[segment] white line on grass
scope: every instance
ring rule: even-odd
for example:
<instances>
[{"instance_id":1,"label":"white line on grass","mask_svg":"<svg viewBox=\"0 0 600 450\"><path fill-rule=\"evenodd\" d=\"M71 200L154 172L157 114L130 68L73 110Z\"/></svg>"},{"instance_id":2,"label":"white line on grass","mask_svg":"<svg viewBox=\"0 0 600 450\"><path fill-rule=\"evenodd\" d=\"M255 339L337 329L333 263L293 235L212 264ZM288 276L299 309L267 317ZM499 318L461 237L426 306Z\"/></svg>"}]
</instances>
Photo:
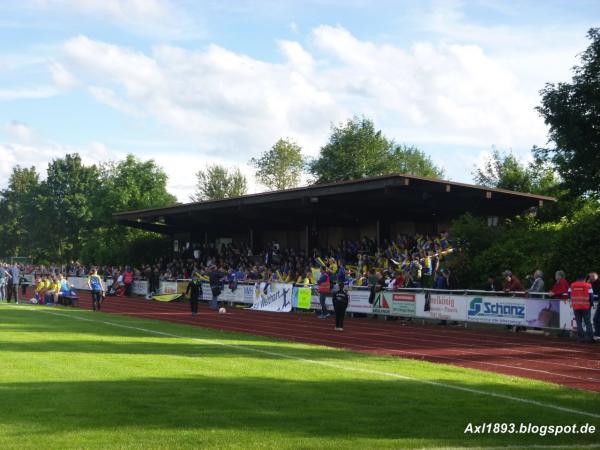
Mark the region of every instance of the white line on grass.
<instances>
[{"instance_id":1,"label":"white line on grass","mask_svg":"<svg viewBox=\"0 0 600 450\"><path fill-rule=\"evenodd\" d=\"M41 312L52 315L65 317L95 323L99 323L122 328L135 330L147 333L182 339L186 339L201 342L219 345L223 347L295 360L310 364L319 365L335 369L386 376L438 387L446 389L450 389L502 399L552 409L563 412L571 413L600 419L600 414L597 414L543 402L471 388L434 381L420 379L400 374L348 366L305 358L271 351L252 348L226 343L212 339L182 336L170 333L139 327L132 326L103 320L95 320L87 318L54 312L36 308L28 308L28 310Z\"/></svg>"}]
</instances>

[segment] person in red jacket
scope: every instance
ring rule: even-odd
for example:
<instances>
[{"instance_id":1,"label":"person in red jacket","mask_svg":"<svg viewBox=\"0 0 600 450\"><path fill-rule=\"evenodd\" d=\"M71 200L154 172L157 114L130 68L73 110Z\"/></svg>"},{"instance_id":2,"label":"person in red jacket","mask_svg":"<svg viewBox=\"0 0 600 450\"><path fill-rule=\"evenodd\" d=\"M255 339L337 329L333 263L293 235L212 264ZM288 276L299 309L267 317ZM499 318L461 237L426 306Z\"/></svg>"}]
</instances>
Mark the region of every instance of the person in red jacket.
<instances>
[{"instance_id":1,"label":"person in red jacket","mask_svg":"<svg viewBox=\"0 0 600 450\"><path fill-rule=\"evenodd\" d=\"M556 282L550 292L553 298L559 298L566 299L568 295L569 287L569 283L565 276L565 272L561 270L557 270L555 274L555 278Z\"/></svg>"},{"instance_id":2,"label":"person in red jacket","mask_svg":"<svg viewBox=\"0 0 600 450\"><path fill-rule=\"evenodd\" d=\"M576 321L577 327L578 342L585 342L594 343L593 334L594 334L591 322L591 308L594 296L591 284L585 281L585 274L578 277L576 282L572 283L568 291L568 295L570 299ZM584 340L583 322L585 322L586 333Z\"/></svg>"},{"instance_id":3,"label":"person in red jacket","mask_svg":"<svg viewBox=\"0 0 600 450\"><path fill-rule=\"evenodd\" d=\"M123 281L125 289L125 296L130 297L132 293L132 289L134 278L134 273L132 269L128 266L126 266L126 268L123 274Z\"/></svg>"},{"instance_id":4,"label":"person in red jacket","mask_svg":"<svg viewBox=\"0 0 600 450\"><path fill-rule=\"evenodd\" d=\"M321 305L321 314L317 317L322 318L326 318L330 316L329 312L326 305L326 299L327 295L331 294L330 275L324 267L321 270L320 277L317 281L320 305Z\"/></svg>"},{"instance_id":5,"label":"person in red jacket","mask_svg":"<svg viewBox=\"0 0 600 450\"><path fill-rule=\"evenodd\" d=\"M503 288L505 292L521 292L525 290L521 282L510 270L505 270L502 275L504 276L505 280Z\"/></svg>"}]
</instances>

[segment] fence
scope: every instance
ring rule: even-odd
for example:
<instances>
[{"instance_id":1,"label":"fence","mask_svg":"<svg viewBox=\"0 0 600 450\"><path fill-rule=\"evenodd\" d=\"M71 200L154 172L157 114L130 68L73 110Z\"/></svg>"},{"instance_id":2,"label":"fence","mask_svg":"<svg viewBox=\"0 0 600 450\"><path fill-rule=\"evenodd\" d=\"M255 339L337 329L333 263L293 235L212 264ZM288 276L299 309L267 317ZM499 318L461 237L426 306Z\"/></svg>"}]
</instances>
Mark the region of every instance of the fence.
<instances>
[{"instance_id":1,"label":"fence","mask_svg":"<svg viewBox=\"0 0 600 450\"><path fill-rule=\"evenodd\" d=\"M509 293L468 290L402 289L377 291L373 304L369 303L369 290L365 287L352 287L349 292L348 312L393 317L406 317L504 325L570 330L576 328L573 312L568 301L550 298L551 293L537 293L513 292ZM307 309L320 309L319 297L314 287L295 286L291 284L272 283L275 291L284 286L283 292L292 291L288 299L284 295L283 302L289 301L289 308L277 310L286 311L292 308ZM257 309L275 310L255 306L261 287L255 284L242 282L233 290L226 285L219 296L220 301L235 304L244 304ZM160 281L160 293L184 293L189 280ZM145 296L148 292L148 282L144 280L134 280L132 293ZM68 279L75 288L87 290L87 277L69 277ZM203 300L210 300L212 294L208 283L203 283ZM332 310L332 299L328 295L326 305ZM106 279L107 284L113 283L111 279ZM598 306L596 302L592 315Z\"/></svg>"}]
</instances>

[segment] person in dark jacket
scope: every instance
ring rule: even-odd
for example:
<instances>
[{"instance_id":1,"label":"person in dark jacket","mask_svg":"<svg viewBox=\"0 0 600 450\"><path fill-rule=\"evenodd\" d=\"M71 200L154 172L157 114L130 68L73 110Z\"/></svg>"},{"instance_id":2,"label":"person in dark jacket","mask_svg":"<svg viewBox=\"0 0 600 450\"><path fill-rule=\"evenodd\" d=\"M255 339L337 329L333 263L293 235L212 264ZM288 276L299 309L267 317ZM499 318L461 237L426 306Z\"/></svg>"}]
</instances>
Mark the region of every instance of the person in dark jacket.
<instances>
[{"instance_id":1,"label":"person in dark jacket","mask_svg":"<svg viewBox=\"0 0 600 450\"><path fill-rule=\"evenodd\" d=\"M499 292L503 291L502 285L497 281L495 276L493 275L489 275L485 284L482 290L486 291L495 292Z\"/></svg>"},{"instance_id":2,"label":"person in dark jacket","mask_svg":"<svg viewBox=\"0 0 600 450\"><path fill-rule=\"evenodd\" d=\"M199 273L194 273L192 278L188 284L186 290L186 294L190 300L191 312L192 316L197 315L198 309L198 302L201 298L203 293L202 290L202 283L199 277Z\"/></svg>"},{"instance_id":3,"label":"person in dark jacket","mask_svg":"<svg viewBox=\"0 0 600 450\"><path fill-rule=\"evenodd\" d=\"M336 321L335 331L343 331L345 313L348 306L349 298L347 291L346 293L344 282L340 281L338 285L338 291L334 294L333 299L333 304L335 313Z\"/></svg>"},{"instance_id":4,"label":"person in dark jacket","mask_svg":"<svg viewBox=\"0 0 600 450\"><path fill-rule=\"evenodd\" d=\"M218 298L221 293L223 285L223 279L227 274L223 272L217 270L216 265L213 265L208 273L209 283L211 288L212 298L210 304L210 309L215 310L219 310L219 303Z\"/></svg>"}]
</instances>

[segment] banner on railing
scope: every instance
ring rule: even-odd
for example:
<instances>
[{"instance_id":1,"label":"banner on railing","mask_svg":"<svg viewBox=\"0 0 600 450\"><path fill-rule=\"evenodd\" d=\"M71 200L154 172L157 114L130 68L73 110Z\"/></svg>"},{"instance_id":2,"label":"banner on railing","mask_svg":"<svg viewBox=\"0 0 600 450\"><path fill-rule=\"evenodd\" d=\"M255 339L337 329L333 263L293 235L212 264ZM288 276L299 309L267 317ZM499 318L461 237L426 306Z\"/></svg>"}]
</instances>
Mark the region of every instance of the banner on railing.
<instances>
[{"instance_id":1,"label":"banner on railing","mask_svg":"<svg viewBox=\"0 0 600 450\"><path fill-rule=\"evenodd\" d=\"M559 305L560 313L560 328L567 330L577 330L576 320L570 302L567 300L559 300L560 306ZM598 302L595 302L591 311L591 318L593 318L596 311L598 307Z\"/></svg>"},{"instance_id":2,"label":"banner on railing","mask_svg":"<svg viewBox=\"0 0 600 450\"><path fill-rule=\"evenodd\" d=\"M528 299L526 302L526 320L527 326L539 328L558 328L560 325L560 300L543 299Z\"/></svg>"},{"instance_id":3,"label":"banner on railing","mask_svg":"<svg viewBox=\"0 0 600 450\"><path fill-rule=\"evenodd\" d=\"M132 293L136 295L147 295L148 293L148 281L146 280L134 280L133 282L132 289Z\"/></svg>"},{"instance_id":4,"label":"banner on railing","mask_svg":"<svg viewBox=\"0 0 600 450\"><path fill-rule=\"evenodd\" d=\"M292 308L293 288L293 284L289 283L268 283L263 282L256 284L254 288L253 302L251 309L263 311L278 312L290 312Z\"/></svg>"},{"instance_id":5,"label":"banner on railing","mask_svg":"<svg viewBox=\"0 0 600 450\"><path fill-rule=\"evenodd\" d=\"M430 292L425 293L420 293L416 295L416 317L444 320L461 321L466 321L467 317L467 297Z\"/></svg>"},{"instance_id":6,"label":"banner on railing","mask_svg":"<svg viewBox=\"0 0 600 450\"><path fill-rule=\"evenodd\" d=\"M392 316L409 317L416 317L416 295L413 293L393 292L385 291L376 293L374 303L372 306L372 313L376 314Z\"/></svg>"},{"instance_id":7,"label":"banner on railing","mask_svg":"<svg viewBox=\"0 0 600 450\"><path fill-rule=\"evenodd\" d=\"M359 290L351 290L349 293L349 304L347 310L349 312L358 313L373 314L373 306L368 302L370 293L368 289L361 289Z\"/></svg>"},{"instance_id":8,"label":"banner on railing","mask_svg":"<svg viewBox=\"0 0 600 450\"><path fill-rule=\"evenodd\" d=\"M225 285L222 289L221 293L219 296L219 301L234 303L253 304L254 285L246 285L238 284L232 290L229 285ZM203 292L202 299L208 301L212 300L212 291L209 283L202 283L202 288Z\"/></svg>"},{"instance_id":9,"label":"banner on railing","mask_svg":"<svg viewBox=\"0 0 600 450\"><path fill-rule=\"evenodd\" d=\"M160 284L160 289L159 289L161 294L173 294L178 293L178 283L175 281L161 281Z\"/></svg>"},{"instance_id":10,"label":"banner on railing","mask_svg":"<svg viewBox=\"0 0 600 450\"><path fill-rule=\"evenodd\" d=\"M469 321L482 323L499 324L521 326L526 326L526 299L520 298L487 297L481 296L475 297L469 296L464 296L464 303L468 304L467 319ZM535 302L540 300L531 300Z\"/></svg>"}]
</instances>

